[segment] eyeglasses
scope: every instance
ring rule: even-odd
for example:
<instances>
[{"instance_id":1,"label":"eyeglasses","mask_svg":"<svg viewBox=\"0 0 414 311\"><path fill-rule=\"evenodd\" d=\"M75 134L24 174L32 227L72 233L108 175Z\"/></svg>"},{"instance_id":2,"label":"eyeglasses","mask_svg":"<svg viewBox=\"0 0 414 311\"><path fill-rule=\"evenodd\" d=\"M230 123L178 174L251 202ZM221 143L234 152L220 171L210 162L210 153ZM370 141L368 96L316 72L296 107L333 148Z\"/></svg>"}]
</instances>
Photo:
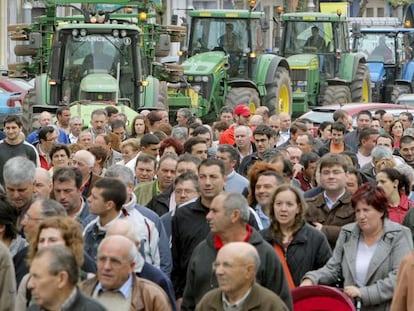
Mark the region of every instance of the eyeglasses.
<instances>
[{"instance_id":1,"label":"eyeglasses","mask_svg":"<svg viewBox=\"0 0 414 311\"><path fill-rule=\"evenodd\" d=\"M184 192L184 194L188 195L193 193L196 192L195 190L191 189L176 189L173 191L177 194L180 194Z\"/></svg>"},{"instance_id":2,"label":"eyeglasses","mask_svg":"<svg viewBox=\"0 0 414 311\"><path fill-rule=\"evenodd\" d=\"M27 213L25 213L23 217L24 220L29 221L31 220L36 221L40 221L44 219L42 218L36 218L31 216Z\"/></svg>"}]
</instances>

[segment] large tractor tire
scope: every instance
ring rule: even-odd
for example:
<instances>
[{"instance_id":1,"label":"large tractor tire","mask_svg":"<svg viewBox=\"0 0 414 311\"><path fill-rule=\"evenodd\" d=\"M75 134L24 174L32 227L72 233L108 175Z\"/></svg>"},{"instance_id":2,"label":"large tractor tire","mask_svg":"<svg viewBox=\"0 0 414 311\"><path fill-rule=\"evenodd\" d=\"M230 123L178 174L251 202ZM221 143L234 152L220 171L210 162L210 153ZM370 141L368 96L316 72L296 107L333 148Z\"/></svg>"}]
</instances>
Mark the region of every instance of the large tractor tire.
<instances>
[{"instance_id":1,"label":"large tractor tire","mask_svg":"<svg viewBox=\"0 0 414 311\"><path fill-rule=\"evenodd\" d=\"M323 106L325 105L336 104L340 105L348 103L351 101L351 92L348 86L340 85L330 85L325 88L324 91L322 98L321 105Z\"/></svg>"},{"instance_id":2,"label":"large tractor tire","mask_svg":"<svg viewBox=\"0 0 414 311\"><path fill-rule=\"evenodd\" d=\"M226 105L232 109L236 106L240 104L244 104L249 107L249 108L253 113L260 104L260 100L258 92L255 89L247 87L232 87L229 91L226 98Z\"/></svg>"},{"instance_id":3,"label":"large tractor tire","mask_svg":"<svg viewBox=\"0 0 414 311\"><path fill-rule=\"evenodd\" d=\"M371 97L370 76L368 68L365 64L359 63L356 73L350 87L351 89L351 96L352 102L361 103L367 103L371 101Z\"/></svg>"},{"instance_id":4,"label":"large tractor tire","mask_svg":"<svg viewBox=\"0 0 414 311\"><path fill-rule=\"evenodd\" d=\"M287 112L290 116L292 112L292 85L288 70L282 67L279 67L275 74L273 83L268 85L266 88L267 93L264 99L264 105L268 107L270 115L274 114L278 114L282 112Z\"/></svg>"},{"instance_id":5,"label":"large tractor tire","mask_svg":"<svg viewBox=\"0 0 414 311\"><path fill-rule=\"evenodd\" d=\"M411 90L409 86L407 85L394 85L393 88L391 95L391 103L396 103L400 95L405 94L411 93Z\"/></svg>"}]
</instances>

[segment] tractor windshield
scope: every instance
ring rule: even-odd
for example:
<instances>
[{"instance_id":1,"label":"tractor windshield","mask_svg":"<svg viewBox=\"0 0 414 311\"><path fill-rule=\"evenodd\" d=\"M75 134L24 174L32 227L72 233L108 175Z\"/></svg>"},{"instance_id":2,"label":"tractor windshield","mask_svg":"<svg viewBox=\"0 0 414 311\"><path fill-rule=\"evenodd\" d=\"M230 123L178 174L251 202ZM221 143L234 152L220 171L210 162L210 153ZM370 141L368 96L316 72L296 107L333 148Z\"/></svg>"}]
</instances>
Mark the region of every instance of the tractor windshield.
<instances>
[{"instance_id":1,"label":"tractor windshield","mask_svg":"<svg viewBox=\"0 0 414 311\"><path fill-rule=\"evenodd\" d=\"M192 23L192 32L189 45L190 55L192 55L203 52L221 49L228 53L245 53L254 52L259 53L262 47L262 37L260 23L259 19L234 19L212 18L193 18ZM250 22L251 36L251 45L249 45L248 30L248 21Z\"/></svg>"},{"instance_id":2,"label":"tractor windshield","mask_svg":"<svg viewBox=\"0 0 414 311\"><path fill-rule=\"evenodd\" d=\"M192 18L192 28L189 45L189 56L210 51L224 51L228 56L228 60L229 68L228 73L231 78L247 78L248 74L248 55L252 52L259 54L262 52L263 42L262 32L259 19L214 18L209 17L207 18Z\"/></svg>"},{"instance_id":3,"label":"tractor windshield","mask_svg":"<svg viewBox=\"0 0 414 311\"><path fill-rule=\"evenodd\" d=\"M317 22L299 21L297 22L288 22L285 26L285 38L284 55L289 56L304 53L316 53L320 54L327 53L334 53L334 36L331 22Z\"/></svg>"},{"instance_id":4,"label":"tractor windshield","mask_svg":"<svg viewBox=\"0 0 414 311\"><path fill-rule=\"evenodd\" d=\"M363 33L360 38L358 38L356 46L357 51L364 53L368 62L379 62L387 64L394 64L396 59L395 58L395 49L396 51L395 42L395 36L388 36L384 33Z\"/></svg>"},{"instance_id":5,"label":"tractor windshield","mask_svg":"<svg viewBox=\"0 0 414 311\"><path fill-rule=\"evenodd\" d=\"M70 34L66 34L66 38L64 46L63 84L62 95L65 102L71 102L84 99L114 102L117 98L121 97L134 98L133 49L132 38L127 36L122 37L118 36L115 37L111 34L103 34L77 35L75 31Z\"/></svg>"}]
</instances>

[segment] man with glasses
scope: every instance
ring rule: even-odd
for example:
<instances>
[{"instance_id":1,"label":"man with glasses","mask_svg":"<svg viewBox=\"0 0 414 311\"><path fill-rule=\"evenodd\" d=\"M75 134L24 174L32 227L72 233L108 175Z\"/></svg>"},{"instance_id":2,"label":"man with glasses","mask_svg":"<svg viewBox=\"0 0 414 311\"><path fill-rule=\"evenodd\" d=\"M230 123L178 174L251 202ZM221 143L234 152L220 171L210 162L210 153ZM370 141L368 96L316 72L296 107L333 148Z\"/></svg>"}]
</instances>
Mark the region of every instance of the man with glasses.
<instances>
[{"instance_id":1,"label":"man with glasses","mask_svg":"<svg viewBox=\"0 0 414 311\"><path fill-rule=\"evenodd\" d=\"M84 293L96 299L109 310L138 310L137 308L144 310L160 310L171 311L172 309L166 294L158 285L148 280L137 277L134 272L135 266L135 260L138 256L138 251L135 245L128 238L118 235L112 235L102 240L101 244L99 245L97 257L97 276L83 282L80 286Z\"/></svg>"},{"instance_id":2,"label":"man with glasses","mask_svg":"<svg viewBox=\"0 0 414 311\"><path fill-rule=\"evenodd\" d=\"M344 157L339 154L328 153L321 158L319 170L320 174L320 185L323 189L323 192L312 198L306 199L308 205L308 209L306 213L306 220L325 234L333 250L342 226L355 221L355 213L351 201L352 193L346 190L346 174L348 165Z\"/></svg>"}]
</instances>

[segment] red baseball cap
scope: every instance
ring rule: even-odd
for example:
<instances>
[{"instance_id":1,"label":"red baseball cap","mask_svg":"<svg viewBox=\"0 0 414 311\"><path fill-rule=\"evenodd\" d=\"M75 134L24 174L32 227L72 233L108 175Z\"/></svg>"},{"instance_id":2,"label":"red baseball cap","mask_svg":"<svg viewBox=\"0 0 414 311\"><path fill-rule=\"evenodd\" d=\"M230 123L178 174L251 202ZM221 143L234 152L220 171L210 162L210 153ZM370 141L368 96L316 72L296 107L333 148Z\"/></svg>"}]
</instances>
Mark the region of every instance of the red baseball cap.
<instances>
[{"instance_id":1,"label":"red baseball cap","mask_svg":"<svg viewBox=\"0 0 414 311\"><path fill-rule=\"evenodd\" d=\"M242 115L244 117L249 117L251 115L251 111L250 110L247 106L243 104L240 104L235 107L234 112L235 115Z\"/></svg>"}]
</instances>

